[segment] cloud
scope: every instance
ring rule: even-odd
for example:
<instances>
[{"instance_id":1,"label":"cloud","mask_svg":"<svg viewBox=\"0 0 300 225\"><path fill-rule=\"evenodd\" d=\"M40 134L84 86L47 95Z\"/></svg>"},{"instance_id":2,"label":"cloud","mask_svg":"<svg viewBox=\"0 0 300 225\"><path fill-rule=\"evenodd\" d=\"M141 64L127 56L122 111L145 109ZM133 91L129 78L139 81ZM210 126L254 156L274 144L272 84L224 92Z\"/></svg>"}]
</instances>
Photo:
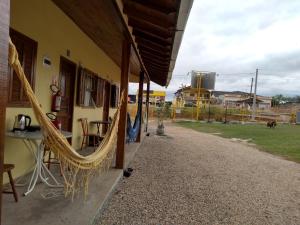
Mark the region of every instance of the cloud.
<instances>
[{"instance_id":1,"label":"cloud","mask_svg":"<svg viewBox=\"0 0 300 225\"><path fill-rule=\"evenodd\" d=\"M259 89L265 94L270 95L280 93L287 94L296 93L299 88L297 84L297 78L300 78L300 31L298 27L300 23L300 13L296 10L300 8L300 1L290 1L272 0L268 1L260 0L249 1L231 0L226 1L216 0L207 1L195 0L187 26L175 68L174 74L185 74L193 69L202 70L215 71L221 75L217 77L216 88L222 90L243 90L250 89L250 83L256 68L262 69L259 73L273 75L259 75ZM177 85L177 81L173 81L170 85L170 89L174 89L173 84ZM174 76L174 80L179 79ZM290 75L294 75L292 79Z\"/></svg>"}]
</instances>

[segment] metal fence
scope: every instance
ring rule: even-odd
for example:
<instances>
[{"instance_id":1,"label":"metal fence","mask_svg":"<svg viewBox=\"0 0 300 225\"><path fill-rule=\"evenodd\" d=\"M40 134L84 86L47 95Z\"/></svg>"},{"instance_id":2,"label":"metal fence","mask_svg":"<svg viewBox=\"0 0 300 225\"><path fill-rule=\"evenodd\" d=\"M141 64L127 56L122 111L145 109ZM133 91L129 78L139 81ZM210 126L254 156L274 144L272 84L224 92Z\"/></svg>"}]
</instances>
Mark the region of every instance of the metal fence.
<instances>
[{"instance_id":1,"label":"metal fence","mask_svg":"<svg viewBox=\"0 0 300 225\"><path fill-rule=\"evenodd\" d=\"M207 105L199 108L198 119L197 116L197 109L195 106L187 107L177 107L169 106L163 109L163 114L164 119L171 119L200 120L224 122L235 121L246 122L252 120L252 111L244 108L235 108L225 107L218 105ZM286 113L281 113L275 112L271 110L257 110L255 120L258 121L264 122L276 120L277 122L290 123L296 123L296 116L294 112ZM162 108L151 105L149 107L149 118L156 118L161 114ZM128 104L128 111L132 118L136 115L137 105L135 104ZM145 106L143 106L143 112L145 112Z\"/></svg>"}]
</instances>

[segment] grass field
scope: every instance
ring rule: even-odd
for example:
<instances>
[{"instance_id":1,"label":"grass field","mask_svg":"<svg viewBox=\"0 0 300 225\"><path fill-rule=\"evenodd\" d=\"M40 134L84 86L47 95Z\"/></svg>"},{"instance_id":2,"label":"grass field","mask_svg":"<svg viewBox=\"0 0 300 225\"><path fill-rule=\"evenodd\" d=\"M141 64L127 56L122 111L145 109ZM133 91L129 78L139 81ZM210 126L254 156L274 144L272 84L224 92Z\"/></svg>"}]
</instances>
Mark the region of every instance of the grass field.
<instances>
[{"instance_id":1,"label":"grass field","mask_svg":"<svg viewBox=\"0 0 300 225\"><path fill-rule=\"evenodd\" d=\"M256 144L259 149L270 153L282 156L288 159L293 161L300 162L300 125L279 125L274 129L267 128L266 125L248 124L246 125L238 124L207 123L181 121L177 123L178 125L193 129L197 131L209 133L220 133L220 136L227 138L251 139L249 142Z\"/></svg>"}]
</instances>

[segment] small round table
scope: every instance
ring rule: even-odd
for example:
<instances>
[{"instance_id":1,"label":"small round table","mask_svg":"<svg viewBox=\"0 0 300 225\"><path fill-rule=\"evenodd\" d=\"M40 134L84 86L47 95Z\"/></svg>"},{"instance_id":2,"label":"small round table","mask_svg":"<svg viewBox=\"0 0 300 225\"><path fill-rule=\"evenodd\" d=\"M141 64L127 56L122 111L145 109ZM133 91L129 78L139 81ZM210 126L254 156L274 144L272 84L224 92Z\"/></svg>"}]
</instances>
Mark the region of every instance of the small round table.
<instances>
[{"instance_id":1,"label":"small round table","mask_svg":"<svg viewBox=\"0 0 300 225\"><path fill-rule=\"evenodd\" d=\"M100 125L109 125L112 123L109 121L96 120L94 121L90 121L91 124L96 124L97 128L97 133L100 137Z\"/></svg>"}]
</instances>

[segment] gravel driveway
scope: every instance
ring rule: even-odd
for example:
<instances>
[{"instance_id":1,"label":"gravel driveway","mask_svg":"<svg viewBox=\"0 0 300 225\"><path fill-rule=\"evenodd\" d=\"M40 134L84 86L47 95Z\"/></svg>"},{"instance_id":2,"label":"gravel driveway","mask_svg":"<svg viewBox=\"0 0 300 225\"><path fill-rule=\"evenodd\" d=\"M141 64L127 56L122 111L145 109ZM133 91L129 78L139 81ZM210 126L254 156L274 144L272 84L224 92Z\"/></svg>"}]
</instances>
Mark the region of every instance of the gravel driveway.
<instances>
[{"instance_id":1,"label":"gravel driveway","mask_svg":"<svg viewBox=\"0 0 300 225\"><path fill-rule=\"evenodd\" d=\"M257 150L249 146L219 137L176 126L170 123L166 128L167 136L161 137L154 135L145 138L131 165L134 171L131 177L122 179L97 224L124 224L128 225L139 224L176 224L180 225L185 224L221 224L258 225L262 224L295 225L300 225L300 164L285 160Z\"/></svg>"}]
</instances>

